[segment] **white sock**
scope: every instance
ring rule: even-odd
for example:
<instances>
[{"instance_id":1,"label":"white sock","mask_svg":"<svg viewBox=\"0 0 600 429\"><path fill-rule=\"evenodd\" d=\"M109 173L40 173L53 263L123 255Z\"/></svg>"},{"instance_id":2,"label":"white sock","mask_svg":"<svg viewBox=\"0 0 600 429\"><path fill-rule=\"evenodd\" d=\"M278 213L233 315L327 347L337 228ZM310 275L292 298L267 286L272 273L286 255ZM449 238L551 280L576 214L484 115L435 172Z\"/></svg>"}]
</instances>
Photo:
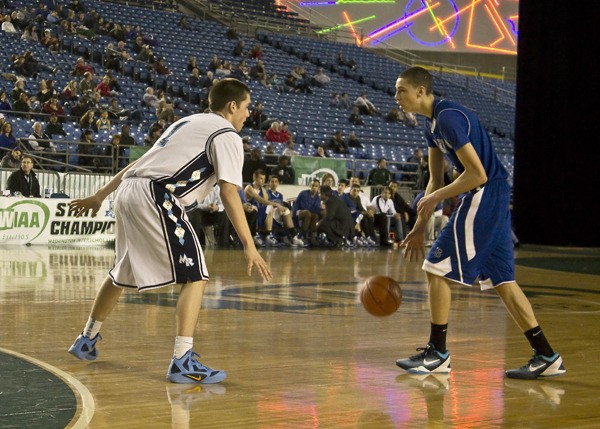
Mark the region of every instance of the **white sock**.
<instances>
[{"instance_id":1,"label":"white sock","mask_svg":"<svg viewBox=\"0 0 600 429\"><path fill-rule=\"evenodd\" d=\"M102 322L96 320L91 317L89 317L85 327L83 331L83 335L88 338L92 339L99 333L102 323Z\"/></svg>"},{"instance_id":2,"label":"white sock","mask_svg":"<svg viewBox=\"0 0 600 429\"><path fill-rule=\"evenodd\" d=\"M188 351L193 348L193 337L176 336L175 341L174 354L177 359L179 359Z\"/></svg>"}]
</instances>

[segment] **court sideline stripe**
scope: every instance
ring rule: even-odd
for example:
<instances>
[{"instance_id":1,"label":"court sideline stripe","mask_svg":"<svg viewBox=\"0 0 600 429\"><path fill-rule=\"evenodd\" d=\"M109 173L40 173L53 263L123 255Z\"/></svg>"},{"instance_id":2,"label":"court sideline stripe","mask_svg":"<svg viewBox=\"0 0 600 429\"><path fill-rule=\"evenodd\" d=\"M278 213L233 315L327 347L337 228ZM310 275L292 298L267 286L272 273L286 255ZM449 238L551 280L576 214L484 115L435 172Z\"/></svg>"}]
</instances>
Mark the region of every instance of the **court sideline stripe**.
<instances>
[{"instance_id":1,"label":"court sideline stripe","mask_svg":"<svg viewBox=\"0 0 600 429\"><path fill-rule=\"evenodd\" d=\"M95 412L95 403L91 392L76 378L54 366L29 356L10 350L0 347L0 352L10 355L29 362L54 374L70 385L71 389L76 391L80 395L82 404L81 409L81 413L78 419L73 424L68 426L72 429L82 429L88 426Z\"/></svg>"}]
</instances>

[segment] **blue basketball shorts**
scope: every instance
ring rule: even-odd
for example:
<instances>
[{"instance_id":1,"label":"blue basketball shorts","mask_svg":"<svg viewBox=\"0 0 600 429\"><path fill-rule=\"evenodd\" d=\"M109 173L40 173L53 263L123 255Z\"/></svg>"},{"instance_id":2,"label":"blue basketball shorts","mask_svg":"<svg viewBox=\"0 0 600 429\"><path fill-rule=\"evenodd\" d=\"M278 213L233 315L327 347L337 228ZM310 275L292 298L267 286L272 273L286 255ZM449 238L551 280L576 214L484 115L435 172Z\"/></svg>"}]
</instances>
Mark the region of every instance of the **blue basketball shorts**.
<instances>
[{"instance_id":1,"label":"blue basketball shorts","mask_svg":"<svg viewBox=\"0 0 600 429\"><path fill-rule=\"evenodd\" d=\"M449 221L440 233L433 245L423 265L423 269L428 272L471 287L478 277L482 290L491 288L515 280L514 260L510 208L510 186L506 180L490 181L478 191L465 194L460 200Z\"/></svg>"}]
</instances>

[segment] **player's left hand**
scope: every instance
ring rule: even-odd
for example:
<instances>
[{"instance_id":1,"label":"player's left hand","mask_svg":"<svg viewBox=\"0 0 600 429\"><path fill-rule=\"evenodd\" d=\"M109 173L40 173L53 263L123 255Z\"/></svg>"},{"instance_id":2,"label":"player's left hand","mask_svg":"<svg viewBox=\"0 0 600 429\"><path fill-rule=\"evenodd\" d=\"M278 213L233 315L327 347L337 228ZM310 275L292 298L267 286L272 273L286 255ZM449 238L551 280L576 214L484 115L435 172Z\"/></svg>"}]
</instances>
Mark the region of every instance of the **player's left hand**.
<instances>
[{"instance_id":1,"label":"player's left hand","mask_svg":"<svg viewBox=\"0 0 600 429\"><path fill-rule=\"evenodd\" d=\"M252 273L253 267L256 267L259 273L264 280L271 280L272 274L267 264L255 248L253 249L245 249L245 255L248 265L247 272L250 277Z\"/></svg>"},{"instance_id":2,"label":"player's left hand","mask_svg":"<svg viewBox=\"0 0 600 429\"><path fill-rule=\"evenodd\" d=\"M439 202L434 193L428 195L421 198L417 205L417 211L418 215L424 219L428 219L434 213L435 209Z\"/></svg>"}]
</instances>

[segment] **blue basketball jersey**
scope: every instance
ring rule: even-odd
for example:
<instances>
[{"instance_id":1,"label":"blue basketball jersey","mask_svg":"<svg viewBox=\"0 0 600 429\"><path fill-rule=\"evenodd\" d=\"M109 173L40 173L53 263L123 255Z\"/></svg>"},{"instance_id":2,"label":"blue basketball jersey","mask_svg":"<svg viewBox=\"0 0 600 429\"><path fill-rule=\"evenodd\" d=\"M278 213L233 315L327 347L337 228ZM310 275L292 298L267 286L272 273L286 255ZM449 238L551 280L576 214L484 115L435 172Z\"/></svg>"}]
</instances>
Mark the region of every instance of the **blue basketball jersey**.
<instances>
[{"instance_id":1,"label":"blue basketball jersey","mask_svg":"<svg viewBox=\"0 0 600 429\"><path fill-rule=\"evenodd\" d=\"M433 115L432 119L426 118L425 123L425 135L429 147L437 147L446 155L461 173L465 170L455 153L468 142L472 145L483 165L489 181L508 179L508 172L501 163L494 149L489 136L479 120L476 114L463 106L451 101L441 99L436 97L434 101Z\"/></svg>"}]
</instances>

